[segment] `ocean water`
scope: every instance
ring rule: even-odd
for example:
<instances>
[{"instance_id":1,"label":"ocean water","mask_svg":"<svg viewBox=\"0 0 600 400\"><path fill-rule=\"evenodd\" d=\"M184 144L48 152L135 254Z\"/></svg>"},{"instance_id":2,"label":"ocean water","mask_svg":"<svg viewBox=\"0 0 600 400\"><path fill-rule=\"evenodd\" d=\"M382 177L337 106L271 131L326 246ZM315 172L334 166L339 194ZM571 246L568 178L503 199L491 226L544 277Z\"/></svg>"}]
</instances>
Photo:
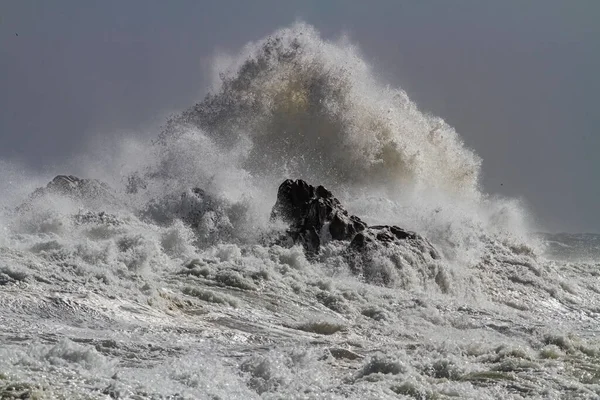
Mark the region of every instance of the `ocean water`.
<instances>
[{"instance_id":1,"label":"ocean water","mask_svg":"<svg viewBox=\"0 0 600 400\"><path fill-rule=\"evenodd\" d=\"M422 113L403 91L380 82L357 48L346 40L324 41L312 27L299 23L245 46L237 55L216 58L213 90L204 100L169 119L151 142L124 136L80 158L78 170L91 180L83 189L66 193L40 189L54 177L29 174L18 166L2 162L0 177L0 398L71 399L491 399L533 398L546 399L600 398L600 282L600 235L537 234L520 201L487 195L478 184L482 161L441 118ZM269 218L279 184L289 177L327 186L349 211L371 224L395 224L428 237L442 256L435 260L401 247L382 250L363 262L364 275L354 274L343 255L347 244L324 240L319 256L307 258L302 247L272 244L286 226ZM201 188L205 196L194 197L192 188ZM192 211L196 217L192 225L184 216Z\"/></svg>"}]
</instances>

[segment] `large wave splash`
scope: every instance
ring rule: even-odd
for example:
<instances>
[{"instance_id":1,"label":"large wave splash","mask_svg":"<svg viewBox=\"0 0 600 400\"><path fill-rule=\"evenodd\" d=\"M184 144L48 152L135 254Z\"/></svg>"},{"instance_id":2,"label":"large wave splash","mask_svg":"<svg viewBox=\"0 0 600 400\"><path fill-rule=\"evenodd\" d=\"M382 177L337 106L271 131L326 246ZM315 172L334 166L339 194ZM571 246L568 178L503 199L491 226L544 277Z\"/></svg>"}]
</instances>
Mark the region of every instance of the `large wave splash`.
<instances>
[{"instance_id":1,"label":"large wave splash","mask_svg":"<svg viewBox=\"0 0 600 400\"><path fill-rule=\"evenodd\" d=\"M527 233L526 215L518 201L492 198L482 193L479 183L481 159L466 147L455 130L441 119L421 112L403 90L382 85L357 50L345 38L335 42L322 39L314 28L301 22L246 46L236 57L217 57L215 87L201 102L168 120L162 132L152 144L130 138L117 138L115 143L105 140L105 149L95 146L94 157L82 158L74 173L104 181L122 192L123 202L103 205L107 212L129 211L146 221L163 224L173 221L183 193L197 186L209 194L223 216L197 244L204 248L220 241L255 242L270 225L269 216L279 184L286 178L302 178L314 184L323 184L333 191L353 214L360 215L368 224L395 224L421 233L435 243L447 259L461 265L476 263L497 243L512 249L531 246ZM55 207L46 202L39 207ZM218 234L222 227L226 235Z\"/></svg>"},{"instance_id":2,"label":"large wave splash","mask_svg":"<svg viewBox=\"0 0 600 400\"><path fill-rule=\"evenodd\" d=\"M378 82L369 66L354 47L346 43L335 43L322 40L313 28L304 24L297 24L290 28L281 30L261 41L248 44L239 56L231 59L226 66L221 58L218 86L204 100L170 121L162 139L181 133L182 124L199 128L207 132L223 146L231 147L248 138L252 145L243 166L254 174L261 174L274 169L333 186L375 184L402 191L407 187L428 188L434 187L449 192L478 197L478 181L481 161L473 152L465 147L456 132L441 119L420 112L404 91L383 86Z\"/></svg>"},{"instance_id":3,"label":"large wave splash","mask_svg":"<svg viewBox=\"0 0 600 400\"><path fill-rule=\"evenodd\" d=\"M285 178L300 178L328 186L341 196L349 208L373 223L396 223L422 232L443 245L447 255L469 259L485 251L481 235L498 235L510 241L527 242L528 219L519 200L487 197L480 188L481 159L465 145L455 130L440 118L421 112L403 90L383 85L356 48L343 38L336 42L323 40L314 28L303 23L298 23L289 28L282 29L262 40L248 44L238 55L216 57L214 87L204 100L169 120L158 141L170 162L158 165L151 175L177 179L183 175L178 167L173 175L167 170L181 164L183 152L193 158L193 153L183 150L197 147L192 144L202 142L201 158L221 167L207 169L215 175L203 177L204 185L221 184L221 192L226 185L239 189L264 203L272 203L276 186ZM214 149L209 157L205 155L208 142ZM206 175L207 168L202 168L196 176ZM173 156L173 146L178 146L178 152ZM185 170L191 163L185 160Z\"/></svg>"}]
</instances>

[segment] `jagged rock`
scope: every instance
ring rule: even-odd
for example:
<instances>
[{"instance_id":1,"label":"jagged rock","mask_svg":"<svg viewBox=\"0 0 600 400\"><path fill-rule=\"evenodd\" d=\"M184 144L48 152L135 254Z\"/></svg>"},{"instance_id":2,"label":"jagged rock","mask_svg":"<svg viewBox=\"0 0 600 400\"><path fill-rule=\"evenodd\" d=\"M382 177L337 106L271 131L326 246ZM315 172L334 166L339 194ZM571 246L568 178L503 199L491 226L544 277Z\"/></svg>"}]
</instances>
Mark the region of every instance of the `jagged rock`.
<instances>
[{"instance_id":1,"label":"jagged rock","mask_svg":"<svg viewBox=\"0 0 600 400\"><path fill-rule=\"evenodd\" d=\"M348 214L339 201L332 193L322 186L315 187L302 180L295 180L288 179L281 184L278 190L277 199L272 211L271 219L279 218L290 225L287 233L295 243L302 243L307 251L311 253L318 253L321 243L331 240L351 241L347 249L354 252L362 253L382 247L387 247L399 244L408 244L434 259L438 259L439 255L431 243L416 233L394 226L374 226L368 227L359 217Z\"/></svg>"},{"instance_id":2,"label":"jagged rock","mask_svg":"<svg viewBox=\"0 0 600 400\"><path fill-rule=\"evenodd\" d=\"M315 187L302 180L295 180L288 179L281 184L278 190L277 199L272 211L271 219L279 218L291 225L288 231L294 242L301 242L309 252L318 252L321 242L328 240L350 240L359 232L365 229L367 225L357 217L349 214L331 192L322 186Z\"/></svg>"}]
</instances>

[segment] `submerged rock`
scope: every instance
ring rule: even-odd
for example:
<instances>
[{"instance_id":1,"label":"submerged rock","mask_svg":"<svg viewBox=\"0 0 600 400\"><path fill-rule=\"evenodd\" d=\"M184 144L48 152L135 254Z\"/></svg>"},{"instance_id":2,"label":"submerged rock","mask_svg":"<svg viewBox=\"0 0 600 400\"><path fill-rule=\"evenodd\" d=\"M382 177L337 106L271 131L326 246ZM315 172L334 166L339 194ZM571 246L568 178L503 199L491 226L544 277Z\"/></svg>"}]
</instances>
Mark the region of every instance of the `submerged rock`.
<instances>
[{"instance_id":1,"label":"submerged rock","mask_svg":"<svg viewBox=\"0 0 600 400\"><path fill-rule=\"evenodd\" d=\"M397 244L401 242L409 242L419 248L423 253L427 253L433 259L439 259L440 255L430 242L426 239L414 232L405 230L396 226L386 226L372 226L357 234L350 243L350 248L357 251L362 252L378 246L388 246L393 244Z\"/></svg>"},{"instance_id":2,"label":"submerged rock","mask_svg":"<svg viewBox=\"0 0 600 400\"><path fill-rule=\"evenodd\" d=\"M360 276L366 281L387 286L396 285L403 287L409 287L417 279L433 280L440 288L444 292L448 291L449 284L443 270L436 261L440 259L440 255L431 243L425 238L413 232L405 230L396 226L372 226L358 233L349 244L345 259L354 274Z\"/></svg>"},{"instance_id":3,"label":"submerged rock","mask_svg":"<svg viewBox=\"0 0 600 400\"><path fill-rule=\"evenodd\" d=\"M247 205L241 202L233 203L218 197L198 187L194 187L180 194L172 193L151 200L143 211L142 216L161 225L170 225L176 220L180 220L192 229L196 236L196 245L202 247L213 245L220 242L238 242L247 232L245 220L247 213Z\"/></svg>"},{"instance_id":4,"label":"submerged rock","mask_svg":"<svg viewBox=\"0 0 600 400\"><path fill-rule=\"evenodd\" d=\"M97 179L87 179L81 178L71 175L58 175L44 187L36 189L23 204L16 208L17 211L24 211L33 209L48 196L63 196L81 202L81 204L90 209L96 209L121 205L122 203L117 196L116 192L107 184Z\"/></svg>"},{"instance_id":5,"label":"submerged rock","mask_svg":"<svg viewBox=\"0 0 600 400\"><path fill-rule=\"evenodd\" d=\"M208 217L212 220L216 220L224 217L224 211L220 210L219 203L216 201L202 189L195 187L186 192L182 193L180 198L180 202L176 210L176 214L181 220L195 228L205 223Z\"/></svg>"},{"instance_id":6,"label":"submerged rock","mask_svg":"<svg viewBox=\"0 0 600 400\"><path fill-rule=\"evenodd\" d=\"M396 226L379 225L370 227L358 217L348 213L338 200L331 192L322 186L315 187L300 179L295 180L288 179L281 184L278 190L277 199L271 214L272 219L279 218L290 225L287 233L294 243L301 243L309 253L318 253L321 244L331 240L350 241L348 249L354 252L363 253L383 247L395 246L401 243L405 247L407 243L433 259L439 259L439 254L430 242L414 232L408 231Z\"/></svg>"},{"instance_id":7,"label":"submerged rock","mask_svg":"<svg viewBox=\"0 0 600 400\"><path fill-rule=\"evenodd\" d=\"M200 240L197 244L205 245L214 244L218 242L235 242L244 235L244 223L246 216L246 205L239 203L231 203L222 198L218 198L200 188L196 187L183 193L180 198L180 202L176 210L176 216L193 229Z\"/></svg>"},{"instance_id":8,"label":"submerged rock","mask_svg":"<svg viewBox=\"0 0 600 400\"><path fill-rule=\"evenodd\" d=\"M41 192L46 192L84 199L98 197L113 197L115 196L111 188L105 183L96 179L84 179L69 175L58 175L44 188L35 190L33 196Z\"/></svg>"}]
</instances>

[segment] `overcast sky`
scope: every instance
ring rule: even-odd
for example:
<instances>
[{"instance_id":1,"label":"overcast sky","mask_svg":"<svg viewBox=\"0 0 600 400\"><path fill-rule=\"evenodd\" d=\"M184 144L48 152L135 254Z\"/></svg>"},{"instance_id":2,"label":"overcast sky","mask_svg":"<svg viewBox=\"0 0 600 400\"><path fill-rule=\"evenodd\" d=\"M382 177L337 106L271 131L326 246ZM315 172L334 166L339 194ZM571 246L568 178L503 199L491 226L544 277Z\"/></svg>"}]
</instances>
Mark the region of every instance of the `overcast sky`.
<instances>
[{"instance_id":1,"label":"overcast sky","mask_svg":"<svg viewBox=\"0 0 600 400\"><path fill-rule=\"evenodd\" d=\"M403 87L422 110L443 117L483 159L483 183L485 191L524 198L544 228L551 231L600 232L600 10L600 0L433 1L247 1L55 0L51 1L5 0L0 2L0 159L21 161L29 167L43 171L79 151L91 137L159 125L167 113L183 109L200 100L209 85L207 67L216 50L233 51L299 19L315 26L325 37L334 38L344 31L358 46L384 82Z\"/></svg>"}]
</instances>

